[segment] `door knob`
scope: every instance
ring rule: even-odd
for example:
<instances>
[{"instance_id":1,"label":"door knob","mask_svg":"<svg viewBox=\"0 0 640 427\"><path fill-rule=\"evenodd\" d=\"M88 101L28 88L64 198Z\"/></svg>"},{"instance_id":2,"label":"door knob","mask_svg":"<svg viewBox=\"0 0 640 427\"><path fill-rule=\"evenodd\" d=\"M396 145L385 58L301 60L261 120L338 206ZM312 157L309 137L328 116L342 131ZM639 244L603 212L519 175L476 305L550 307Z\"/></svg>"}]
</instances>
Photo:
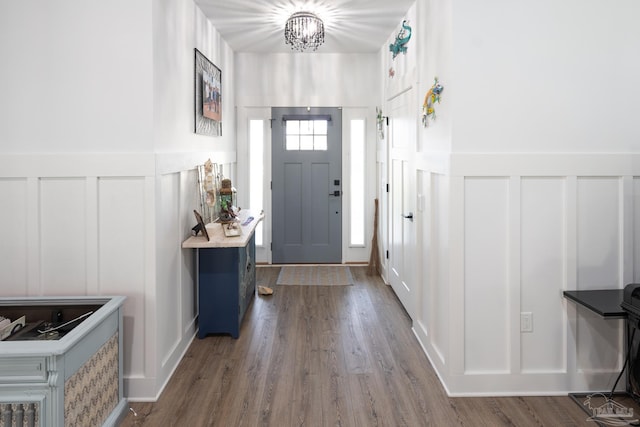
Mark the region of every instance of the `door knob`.
<instances>
[{"instance_id":1,"label":"door knob","mask_svg":"<svg viewBox=\"0 0 640 427\"><path fill-rule=\"evenodd\" d=\"M410 212L409 213L405 215L406 214L401 215L406 219L410 219L409 220L413 221L413 214L414 213Z\"/></svg>"}]
</instances>

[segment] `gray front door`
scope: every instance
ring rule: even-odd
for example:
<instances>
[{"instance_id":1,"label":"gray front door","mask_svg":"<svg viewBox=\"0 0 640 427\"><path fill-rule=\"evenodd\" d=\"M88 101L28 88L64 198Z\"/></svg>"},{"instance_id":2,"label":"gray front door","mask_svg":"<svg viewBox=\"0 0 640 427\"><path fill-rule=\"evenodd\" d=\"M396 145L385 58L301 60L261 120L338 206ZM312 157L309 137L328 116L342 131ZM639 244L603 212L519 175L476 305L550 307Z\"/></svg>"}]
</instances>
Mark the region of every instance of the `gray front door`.
<instances>
[{"instance_id":1,"label":"gray front door","mask_svg":"<svg viewBox=\"0 0 640 427\"><path fill-rule=\"evenodd\" d=\"M277 264L292 263L342 263L342 183L341 110L337 108L279 108L272 109L272 255L272 262Z\"/></svg>"}]
</instances>

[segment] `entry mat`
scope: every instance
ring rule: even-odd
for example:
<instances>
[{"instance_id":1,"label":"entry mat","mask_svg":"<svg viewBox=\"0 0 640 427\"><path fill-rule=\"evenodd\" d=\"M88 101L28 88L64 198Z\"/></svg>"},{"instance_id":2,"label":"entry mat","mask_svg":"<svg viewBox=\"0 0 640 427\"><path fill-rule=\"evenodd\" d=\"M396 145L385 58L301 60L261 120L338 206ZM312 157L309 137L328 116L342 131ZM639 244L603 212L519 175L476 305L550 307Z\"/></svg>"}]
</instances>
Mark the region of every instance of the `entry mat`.
<instances>
[{"instance_id":1,"label":"entry mat","mask_svg":"<svg viewBox=\"0 0 640 427\"><path fill-rule=\"evenodd\" d=\"M342 286L353 285L354 281L349 267L345 266L317 266L282 266L276 285L324 286Z\"/></svg>"}]
</instances>

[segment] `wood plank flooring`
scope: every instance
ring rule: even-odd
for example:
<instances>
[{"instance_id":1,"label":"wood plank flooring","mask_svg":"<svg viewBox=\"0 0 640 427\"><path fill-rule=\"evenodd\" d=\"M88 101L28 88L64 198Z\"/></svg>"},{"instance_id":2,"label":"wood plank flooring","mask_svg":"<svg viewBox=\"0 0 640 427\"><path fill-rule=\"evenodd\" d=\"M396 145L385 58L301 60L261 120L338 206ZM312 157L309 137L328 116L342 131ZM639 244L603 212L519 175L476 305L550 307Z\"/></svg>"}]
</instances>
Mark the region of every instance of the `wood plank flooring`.
<instances>
[{"instance_id":1,"label":"wood plank flooring","mask_svg":"<svg viewBox=\"0 0 640 427\"><path fill-rule=\"evenodd\" d=\"M379 279L366 275L366 267L351 267L355 286L275 286L279 267L262 267L257 269L257 283L275 288L272 296L256 296L247 313L238 340L227 336L209 336L204 339L195 339L158 401L154 403L130 403L137 416L131 412L120 426L235 426L587 426L596 424L587 421L587 416L569 397L448 398L410 328L410 320L391 289Z\"/></svg>"}]
</instances>

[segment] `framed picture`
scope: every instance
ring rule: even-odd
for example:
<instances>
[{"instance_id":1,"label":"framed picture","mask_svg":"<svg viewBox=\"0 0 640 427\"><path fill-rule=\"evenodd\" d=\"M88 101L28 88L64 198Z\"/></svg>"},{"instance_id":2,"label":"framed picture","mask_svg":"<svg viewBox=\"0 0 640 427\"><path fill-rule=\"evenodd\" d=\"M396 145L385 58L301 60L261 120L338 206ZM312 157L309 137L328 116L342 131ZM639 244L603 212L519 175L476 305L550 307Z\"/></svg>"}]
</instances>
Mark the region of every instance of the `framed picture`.
<instances>
[{"instance_id":1,"label":"framed picture","mask_svg":"<svg viewBox=\"0 0 640 427\"><path fill-rule=\"evenodd\" d=\"M211 62L196 48L195 53L194 97L195 103L195 123L194 130L196 134L212 136L222 136L222 95L221 91L222 85L221 70Z\"/></svg>"},{"instance_id":2,"label":"framed picture","mask_svg":"<svg viewBox=\"0 0 640 427\"><path fill-rule=\"evenodd\" d=\"M208 232L206 228L205 223L202 217L198 211L194 210L194 215L199 226L204 236L206 237L207 241L210 241L210 236L209 238Z\"/></svg>"}]
</instances>

